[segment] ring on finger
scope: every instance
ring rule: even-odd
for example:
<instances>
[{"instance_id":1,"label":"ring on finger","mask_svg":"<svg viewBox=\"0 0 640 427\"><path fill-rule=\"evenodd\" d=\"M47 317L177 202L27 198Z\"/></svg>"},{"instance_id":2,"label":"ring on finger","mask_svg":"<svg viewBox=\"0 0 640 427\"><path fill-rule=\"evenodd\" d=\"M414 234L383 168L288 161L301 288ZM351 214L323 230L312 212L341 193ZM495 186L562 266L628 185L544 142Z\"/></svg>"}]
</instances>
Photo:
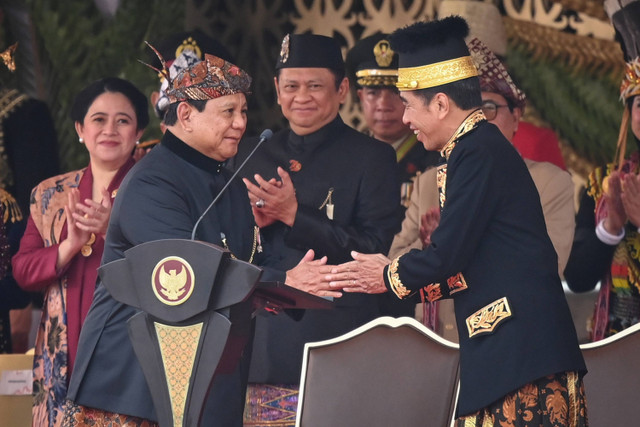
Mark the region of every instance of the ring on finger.
<instances>
[{"instance_id":1,"label":"ring on finger","mask_svg":"<svg viewBox=\"0 0 640 427\"><path fill-rule=\"evenodd\" d=\"M266 203L264 199L260 199L255 202L255 206L258 208L260 208L264 207Z\"/></svg>"}]
</instances>

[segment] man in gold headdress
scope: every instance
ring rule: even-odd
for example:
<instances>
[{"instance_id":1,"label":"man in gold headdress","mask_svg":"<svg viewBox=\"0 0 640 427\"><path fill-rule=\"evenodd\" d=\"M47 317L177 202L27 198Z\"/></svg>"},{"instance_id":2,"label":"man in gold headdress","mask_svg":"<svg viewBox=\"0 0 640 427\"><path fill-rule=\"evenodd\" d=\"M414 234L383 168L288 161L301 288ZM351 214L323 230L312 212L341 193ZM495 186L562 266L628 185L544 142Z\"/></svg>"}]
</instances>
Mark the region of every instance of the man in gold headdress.
<instances>
[{"instance_id":1,"label":"man in gold headdress","mask_svg":"<svg viewBox=\"0 0 640 427\"><path fill-rule=\"evenodd\" d=\"M574 187L570 174L551 163L524 159L539 194L547 231L556 251L558 260L558 273L562 276L571 248L575 224L574 217ZM476 37L467 43L479 72L482 101L481 107L488 121L496 125L511 143L518 127L526 104L526 96L514 83L502 63L493 52ZM401 255L413 248L421 249L429 244L430 235L437 223L439 216L439 208L436 169L430 169L417 178L411 197L411 202L405 216L401 230L394 239L388 256L392 259ZM429 327L449 340L457 341L457 330L453 316L453 300L447 300L434 303L425 303L422 307L422 321Z\"/></svg>"},{"instance_id":2,"label":"man in gold headdress","mask_svg":"<svg viewBox=\"0 0 640 427\"><path fill-rule=\"evenodd\" d=\"M587 424L582 376L586 370L569 310L558 274L556 254L547 233L537 190L522 158L497 127L487 121L481 107L482 100L478 73L464 41L469 28L461 17L450 17L442 20L418 23L393 32L390 45L400 54L398 84L405 106L404 119L427 149L440 151L447 163L438 166L437 179L441 212L439 225L431 235L431 244L422 250L415 250L391 260L381 254L352 253L354 261L335 267L332 274L333 286L346 292L391 293L404 300L421 298L429 302L453 297L460 344L460 389L456 417L458 426L498 426L526 419L531 425L583 426ZM559 402L567 411L559 415L553 408ZM545 399L551 393L557 400Z\"/></svg>"}]
</instances>

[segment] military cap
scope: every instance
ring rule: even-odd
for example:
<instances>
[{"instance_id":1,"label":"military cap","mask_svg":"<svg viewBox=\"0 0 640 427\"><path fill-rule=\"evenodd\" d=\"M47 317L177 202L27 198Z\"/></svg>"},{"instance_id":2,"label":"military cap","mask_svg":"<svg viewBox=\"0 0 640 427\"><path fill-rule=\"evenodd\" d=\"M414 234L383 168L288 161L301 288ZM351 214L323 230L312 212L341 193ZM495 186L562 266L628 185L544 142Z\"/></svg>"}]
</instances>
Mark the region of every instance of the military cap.
<instances>
[{"instance_id":1,"label":"military cap","mask_svg":"<svg viewBox=\"0 0 640 427\"><path fill-rule=\"evenodd\" d=\"M367 37L357 42L347 54L346 65L349 76L356 86L361 87L382 87L387 86L395 88L397 82L398 70L398 55L391 48L388 38L389 34L379 34Z\"/></svg>"}]
</instances>

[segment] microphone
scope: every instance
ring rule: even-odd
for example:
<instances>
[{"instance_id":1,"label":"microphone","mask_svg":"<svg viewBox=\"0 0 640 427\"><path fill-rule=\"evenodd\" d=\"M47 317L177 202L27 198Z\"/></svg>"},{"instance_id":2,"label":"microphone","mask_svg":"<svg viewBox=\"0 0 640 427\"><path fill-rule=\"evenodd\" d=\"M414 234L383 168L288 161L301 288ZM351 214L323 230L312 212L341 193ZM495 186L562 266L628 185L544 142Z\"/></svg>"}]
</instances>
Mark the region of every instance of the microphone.
<instances>
[{"instance_id":1,"label":"microphone","mask_svg":"<svg viewBox=\"0 0 640 427\"><path fill-rule=\"evenodd\" d=\"M273 136L273 132L269 129L265 129L260 135L258 143L256 145L250 153L236 170L227 182L206 209L201 215L196 222L192 230L191 236L191 240L195 240L195 236L197 228L199 224L209 211L215 204L231 183L239 172L262 144L268 140Z\"/></svg>"}]
</instances>

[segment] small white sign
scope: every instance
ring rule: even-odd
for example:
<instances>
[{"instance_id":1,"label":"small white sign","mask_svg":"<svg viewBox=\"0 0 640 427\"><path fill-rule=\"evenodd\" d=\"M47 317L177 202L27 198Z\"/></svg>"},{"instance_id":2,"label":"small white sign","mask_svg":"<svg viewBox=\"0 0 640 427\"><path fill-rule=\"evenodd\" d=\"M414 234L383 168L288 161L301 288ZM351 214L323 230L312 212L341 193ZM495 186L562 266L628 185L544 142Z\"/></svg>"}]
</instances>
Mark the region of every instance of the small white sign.
<instances>
[{"instance_id":1,"label":"small white sign","mask_svg":"<svg viewBox=\"0 0 640 427\"><path fill-rule=\"evenodd\" d=\"M32 395L32 387L33 381L32 370L5 370L1 372L0 379L0 395Z\"/></svg>"}]
</instances>

